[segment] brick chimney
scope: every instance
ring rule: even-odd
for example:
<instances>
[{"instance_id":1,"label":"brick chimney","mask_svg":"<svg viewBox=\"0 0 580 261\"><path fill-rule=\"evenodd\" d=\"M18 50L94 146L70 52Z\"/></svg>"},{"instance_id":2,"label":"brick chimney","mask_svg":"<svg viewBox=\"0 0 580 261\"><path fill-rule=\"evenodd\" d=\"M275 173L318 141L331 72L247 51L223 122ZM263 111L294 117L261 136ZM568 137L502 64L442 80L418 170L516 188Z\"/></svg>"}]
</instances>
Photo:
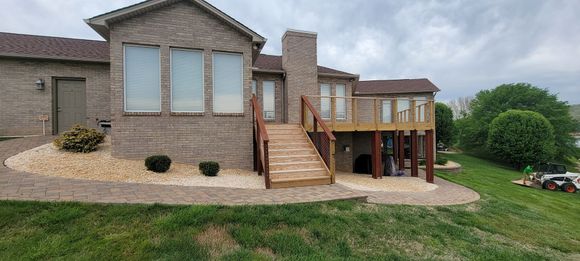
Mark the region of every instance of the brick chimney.
<instances>
[{"instance_id":1,"label":"brick chimney","mask_svg":"<svg viewBox=\"0 0 580 261\"><path fill-rule=\"evenodd\" d=\"M287 100L287 118L288 123L298 123L300 120L300 99L301 95L319 95L318 87L317 60L317 34L313 32L302 31L298 30L288 29L282 37L282 68L286 71L285 84L285 96Z\"/></svg>"}]
</instances>

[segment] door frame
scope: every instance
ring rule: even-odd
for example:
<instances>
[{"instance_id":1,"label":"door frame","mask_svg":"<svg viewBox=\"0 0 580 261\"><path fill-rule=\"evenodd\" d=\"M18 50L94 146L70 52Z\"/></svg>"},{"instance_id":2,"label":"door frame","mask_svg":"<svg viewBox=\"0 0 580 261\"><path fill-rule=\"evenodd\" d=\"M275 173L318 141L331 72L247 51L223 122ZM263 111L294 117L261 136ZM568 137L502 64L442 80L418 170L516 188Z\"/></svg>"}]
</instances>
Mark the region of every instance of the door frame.
<instances>
[{"instance_id":1,"label":"door frame","mask_svg":"<svg viewBox=\"0 0 580 261\"><path fill-rule=\"evenodd\" d=\"M80 77L52 77L51 82L52 86L51 90L52 100L52 135L57 135L58 133L58 110L57 112L58 106L58 81L60 80L77 81L84 81L85 83L85 101L86 99L86 78Z\"/></svg>"}]
</instances>

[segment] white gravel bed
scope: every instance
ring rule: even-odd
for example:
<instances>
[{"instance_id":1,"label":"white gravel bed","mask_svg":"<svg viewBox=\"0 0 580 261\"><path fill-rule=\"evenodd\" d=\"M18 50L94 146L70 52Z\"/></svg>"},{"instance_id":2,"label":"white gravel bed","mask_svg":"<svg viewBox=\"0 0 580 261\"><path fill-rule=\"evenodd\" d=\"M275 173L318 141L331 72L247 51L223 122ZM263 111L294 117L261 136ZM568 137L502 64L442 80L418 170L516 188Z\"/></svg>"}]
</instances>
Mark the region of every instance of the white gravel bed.
<instances>
[{"instance_id":1,"label":"white gravel bed","mask_svg":"<svg viewBox=\"0 0 580 261\"><path fill-rule=\"evenodd\" d=\"M6 166L13 169L41 175L90 180L123 182L191 186L221 187L255 189L264 189L264 179L255 172L238 169L221 169L217 177L207 177L201 174L196 165L177 163L172 163L170 169L164 173L157 173L147 170L144 164L144 160L131 160L112 158L111 153L111 146L108 136L105 143L100 145L97 151L89 153L75 153L60 151L50 143L23 152L8 158L5 162Z\"/></svg>"},{"instance_id":2,"label":"white gravel bed","mask_svg":"<svg viewBox=\"0 0 580 261\"><path fill-rule=\"evenodd\" d=\"M416 177L403 177L385 176L381 179L373 179L371 175L340 172L336 172L336 182L353 189L364 191L375 191L398 192L421 192L430 191L436 189L438 186L434 184L428 183L424 180Z\"/></svg>"}]
</instances>

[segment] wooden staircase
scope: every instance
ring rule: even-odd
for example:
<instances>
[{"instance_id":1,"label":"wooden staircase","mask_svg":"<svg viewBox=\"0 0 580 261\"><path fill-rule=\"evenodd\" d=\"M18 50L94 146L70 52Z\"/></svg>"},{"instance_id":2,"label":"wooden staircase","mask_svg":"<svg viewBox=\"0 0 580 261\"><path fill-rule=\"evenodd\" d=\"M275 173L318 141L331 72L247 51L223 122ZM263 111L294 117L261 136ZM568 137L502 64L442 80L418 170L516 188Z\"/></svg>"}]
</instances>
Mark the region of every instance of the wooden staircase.
<instances>
[{"instance_id":1,"label":"wooden staircase","mask_svg":"<svg viewBox=\"0 0 580 261\"><path fill-rule=\"evenodd\" d=\"M302 128L299 124L267 124L266 128L269 138L268 159L271 184L271 188L282 188L331 184L331 179L330 172L308 137Z\"/></svg>"}]
</instances>

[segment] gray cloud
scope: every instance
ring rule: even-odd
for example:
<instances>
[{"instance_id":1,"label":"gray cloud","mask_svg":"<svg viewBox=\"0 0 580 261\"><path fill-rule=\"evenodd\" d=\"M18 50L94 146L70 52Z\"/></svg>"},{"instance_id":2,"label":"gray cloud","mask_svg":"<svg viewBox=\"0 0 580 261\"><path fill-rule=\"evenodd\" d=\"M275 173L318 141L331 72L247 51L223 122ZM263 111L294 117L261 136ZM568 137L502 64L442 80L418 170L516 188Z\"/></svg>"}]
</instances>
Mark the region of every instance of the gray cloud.
<instances>
[{"instance_id":1,"label":"gray cloud","mask_svg":"<svg viewBox=\"0 0 580 261\"><path fill-rule=\"evenodd\" d=\"M280 38L287 28L293 28L318 32L318 57L320 64L350 72L360 74L362 79L384 79L426 77L430 79L443 90L438 96L442 100L475 94L478 90L492 88L502 83L528 82L559 94L560 98L574 104L580 102L580 15L580 1L550 1L530 0L508 1L397 1L361 0L357 1L337 0L330 1L210 0L212 4L269 39L263 53L281 54ZM103 0L85 1L63 0L4 0L1 15L0 31L96 39L101 39L81 19L89 17L137 2L136 0Z\"/></svg>"}]
</instances>

